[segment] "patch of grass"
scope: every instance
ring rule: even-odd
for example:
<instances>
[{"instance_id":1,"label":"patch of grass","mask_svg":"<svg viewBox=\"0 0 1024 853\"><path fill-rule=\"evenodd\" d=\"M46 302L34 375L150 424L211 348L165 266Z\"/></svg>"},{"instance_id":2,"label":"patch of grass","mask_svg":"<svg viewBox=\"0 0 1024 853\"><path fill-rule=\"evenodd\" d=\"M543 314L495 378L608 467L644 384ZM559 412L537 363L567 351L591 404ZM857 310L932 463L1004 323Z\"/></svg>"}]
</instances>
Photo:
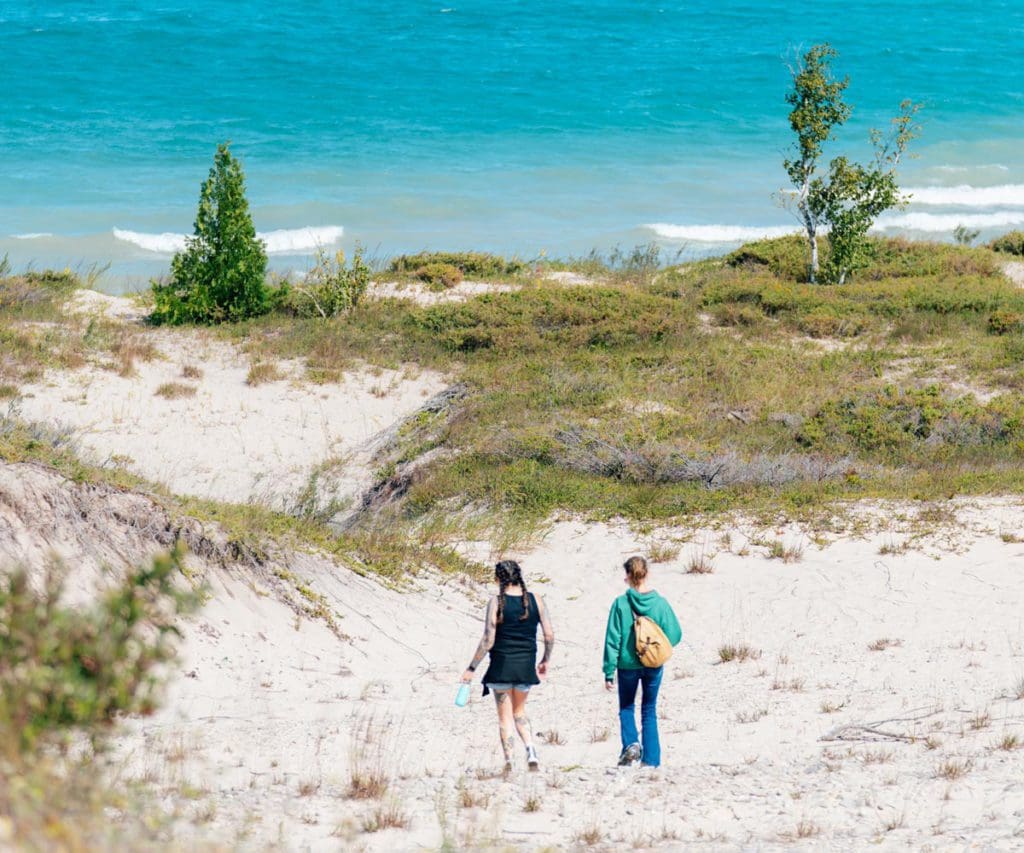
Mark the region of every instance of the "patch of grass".
<instances>
[{"instance_id":1,"label":"patch of grass","mask_svg":"<svg viewBox=\"0 0 1024 853\"><path fill-rule=\"evenodd\" d=\"M320 790L322 783L321 778L311 778L300 781L297 791L300 797L307 797L316 793Z\"/></svg>"},{"instance_id":2,"label":"patch of grass","mask_svg":"<svg viewBox=\"0 0 1024 853\"><path fill-rule=\"evenodd\" d=\"M991 723L991 714L987 711L980 711L970 717L968 723L971 730L976 731L984 729L989 727Z\"/></svg>"},{"instance_id":3,"label":"patch of grass","mask_svg":"<svg viewBox=\"0 0 1024 853\"><path fill-rule=\"evenodd\" d=\"M756 708L751 710L737 712L735 719L737 723L742 724L755 723L769 714L768 708Z\"/></svg>"},{"instance_id":4,"label":"patch of grass","mask_svg":"<svg viewBox=\"0 0 1024 853\"><path fill-rule=\"evenodd\" d=\"M391 828L406 829L411 825L411 818L400 803L394 799L389 799L386 803L376 806L364 818L361 824L362 831L366 833L373 833Z\"/></svg>"},{"instance_id":5,"label":"patch of grass","mask_svg":"<svg viewBox=\"0 0 1024 853\"><path fill-rule=\"evenodd\" d=\"M775 540L768 544L767 559L778 559L785 563L791 563L801 561L803 554L803 545L800 543L792 543L788 544L781 540Z\"/></svg>"},{"instance_id":6,"label":"patch of grass","mask_svg":"<svg viewBox=\"0 0 1024 853\"><path fill-rule=\"evenodd\" d=\"M800 839L812 838L818 836L821 832L821 828L816 824L806 819L802 819L797 825L793 834L795 838Z\"/></svg>"},{"instance_id":7,"label":"patch of grass","mask_svg":"<svg viewBox=\"0 0 1024 853\"><path fill-rule=\"evenodd\" d=\"M996 743L996 749L1007 751L1012 751L1020 748L1024 743L1016 733L1006 732Z\"/></svg>"},{"instance_id":8,"label":"patch of grass","mask_svg":"<svg viewBox=\"0 0 1024 853\"><path fill-rule=\"evenodd\" d=\"M718 650L719 661L723 663L734 662L744 662L751 659L757 659L761 657L761 651L756 649L745 643L732 644L730 643L721 646Z\"/></svg>"},{"instance_id":9,"label":"patch of grass","mask_svg":"<svg viewBox=\"0 0 1024 853\"><path fill-rule=\"evenodd\" d=\"M349 781L347 796L351 799L381 799L389 789L392 779L390 747L385 734L385 728L377 724L373 717L366 717L356 721L352 729L352 739L349 759Z\"/></svg>"},{"instance_id":10,"label":"patch of grass","mask_svg":"<svg viewBox=\"0 0 1024 853\"><path fill-rule=\"evenodd\" d=\"M666 542L652 543L649 547L647 553L648 559L653 563L664 563L673 561L678 555L680 551L679 546L674 543Z\"/></svg>"},{"instance_id":11,"label":"patch of grass","mask_svg":"<svg viewBox=\"0 0 1024 853\"><path fill-rule=\"evenodd\" d=\"M486 808L490 801L490 796L484 792L473 791L467 786L464 778L459 780L457 803L462 808Z\"/></svg>"},{"instance_id":12,"label":"patch of grass","mask_svg":"<svg viewBox=\"0 0 1024 853\"><path fill-rule=\"evenodd\" d=\"M881 764L887 764L892 762L895 756L894 752L890 750L877 750L875 751L866 751L860 755L862 763L866 765Z\"/></svg>"},{"instance_id":13,"label":"patch of grass","mask_svg":"<svg viewBox=\"0 0 1024 853\"><path fill-rule=\"evenodd\" d=\"M283 376L280 370L274 362L260 361L252 364L246 376L245 383L250 386L257 386L263 384L280 380Z\"/></svg>"},{"instance_id":14,"label":"patch of grass","mask_svg":"<svg viewBox=\"0 0 1024 853\"><path fill-rule=\"evenodd\" d=\"M714 572L713 560L702 551L692 553L687 561L686 570L686 574L709 574Z\"/></svg>"},{"instance_id":15,"label":"patch of grass","mask_svg":"<svg viewBox=\"0 0 1024 853\"><path fill-rule=\"evenodd\" d=\"M967 760L957 760L952 758L948 758L939 763L936 769L936 777L952 781L958 780L967 774L970 770L972 766L971 762Z\"/></svg>"},{"instance_id":16,"label":"patch of grass","mask_svg":"<svg viewBox=\"0 0 1024 853\"><path fill-rule=\"evenodd\" d=\"M195 396L196 392L195 386L185 384L176 382L169 382L159 385L153 395L171 400Z\"/></svg>"},{"instance_id":17,"label":"patch of grass","mask_svg":"<svg viewBox=\"0 0 1024 853\"><path fill-rule=\"evenodd\" d=\"M574 833L572 840L577 844L588 847L595 846L601 843L604 837L601 827L597 823L592 823L582 827Z\"/></svg>"},{"instance_id":18,"label":"patch of grass","mask_svg":"<svg viewBox=\"0 0 1024 853\"><path fill-rule=\"evenodd\" d=\"M190 364L182 365L182 377L186 379L197 380L202 378L203 372L199 367Z\"/></svg>"},{"instance_id":19,"label":"patch of grass","mask_svg":"<svg viewBox=\"0 0 1024 853\"><path fill-rule=\"evenodd\" d=\"M566 740L557 729L550 729L543 732L538 732L538 737L545 743L551 745L563 745L567 742Z\"/></svg>"},{"instance_id":20,"label":"patch of grass","mask_svg":"<svg viewBox=\"0 0 1024 853\"><path fill-rule=\"evenodd\" d=\"M902 644L902 640L885 637L884 638L880 638L868 644L868 649L872 651L883 651L890 648L900 647Z\"/></svg>"}]
</instances>

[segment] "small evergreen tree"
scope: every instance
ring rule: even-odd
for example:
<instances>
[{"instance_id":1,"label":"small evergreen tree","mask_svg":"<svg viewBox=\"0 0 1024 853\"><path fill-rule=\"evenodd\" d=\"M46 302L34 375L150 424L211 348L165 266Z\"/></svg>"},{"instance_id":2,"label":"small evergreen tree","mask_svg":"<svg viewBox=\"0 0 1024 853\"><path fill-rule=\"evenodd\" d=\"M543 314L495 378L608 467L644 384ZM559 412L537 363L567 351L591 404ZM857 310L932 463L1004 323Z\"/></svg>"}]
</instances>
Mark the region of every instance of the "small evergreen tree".
<instances>
[{"instance_id":1,"label":"small evergreen tree","mask_svg":"<svg viewBox=\"0 0 1024 853\"><path fill-rule=\"evenodd\" d=\"M231 156L228 143L222 143L218 147L208 178L202 184L193 235L186 240L186 248L172 259L170 280L166 283L153 282L155 305L152 320L170 323L213 323L239 320L265 313L269 308L269 294L265 282L267 259L264 243L257 238L245 195L244 176L239 162Z\"/></svg>"},{"instance_id":2,"label":"small evergreen tree","mask_svg":"<svg viewBox=\"0 0 1024 853\"><path fill-rule=\"evenodd\" d=\"M849 118L852 108L842 100L849 79L835 80L830 65L837 53L828 43L811 47L791 70L794 86L785 98L792 108L789 117L791 127L797 137L795 157L784 160L784 166L796 190L793 202L807 237L809 252L809 281L817 282L820 270L817 237L825 228L829 230L830 251L825 270L826 280L842 284L852 271L865 265L870 257L870 244L866 239L868 230L881 212L907 203L898 188L895 172L901 157L919 130L913 119L919 107L907 100L902 103L889 136L873 129L870 140L876 152L873 162L866 166L852 162L841 156L830 161L827 177L818 175L818 166L824 144L834 137L834 130Z\"/></svg>"}]
</instances>

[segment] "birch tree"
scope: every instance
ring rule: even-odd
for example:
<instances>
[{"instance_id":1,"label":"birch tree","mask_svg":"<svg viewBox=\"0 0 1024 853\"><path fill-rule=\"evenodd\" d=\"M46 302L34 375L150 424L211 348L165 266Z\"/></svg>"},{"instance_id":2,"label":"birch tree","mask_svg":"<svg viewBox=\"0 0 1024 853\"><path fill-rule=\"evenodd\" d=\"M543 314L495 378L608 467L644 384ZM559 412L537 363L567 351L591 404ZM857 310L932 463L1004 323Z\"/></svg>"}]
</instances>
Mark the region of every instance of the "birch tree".
<instances>
[{"instance_id":1,"label":"birch tree","mask_svg":"<svg viewBox=\"0 0 1024 853\"><path fill-rule=\"evenodd\" d=\"M807 238L809 254L808 277L811 282L817 282L821 273L817 237L828 230L830 249L825 269L825 280L842 284L852 271L865 265L870 256L870 245L866 239L869 228L883 211L905 204L907 200L898 190L896 169L910 142L920 131L913 118L920 106L908 100L903 101L889 133L872 130L870 135L875 157L869 165L858 164L843 156L832 158L824 175L818 172L825 143L834 138L835 129L845 123L853 109L843 100L850 78L835 79L830 64L838 54L828 43L812 46L792 67L793 88L785 97L792 109L788 119L796 138L794 157L784 160L784 166L795 189L792 202Z\"/></svg>"}]
</instances>

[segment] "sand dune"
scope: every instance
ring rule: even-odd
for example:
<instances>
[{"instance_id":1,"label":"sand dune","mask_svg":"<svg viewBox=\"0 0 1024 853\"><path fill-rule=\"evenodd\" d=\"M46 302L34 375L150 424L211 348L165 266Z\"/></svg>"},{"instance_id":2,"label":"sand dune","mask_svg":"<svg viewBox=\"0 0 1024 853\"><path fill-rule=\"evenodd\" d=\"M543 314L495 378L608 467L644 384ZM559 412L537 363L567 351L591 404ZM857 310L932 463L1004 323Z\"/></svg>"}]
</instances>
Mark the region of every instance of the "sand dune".
<instances>
[{"instance_id":1,"label":"sand dune","mask_svg":"<svg viewBox=\"0 0 1024 853\"><path fill-rule=\"evenodd\" d=\"M1014 849L1024 843L1024 638L1024 502L994 498L932 507L861 504L825 535L793 525L770 529L739 517L713 526L648 529L565 520L554 523L536 546L517 552L532 590L545 596L558 634L552 673L530 699L531 728L539 734L542 771L503 778L492 701L478 696L464 710L453 706L456 681L476 645L488 589L458 578L421 575L398 590L322 556L276 549L265 560L239 560L217 546L225 537L213 526L191 522L182 530L147 496L73 483L40 466L4 464L0 467L0 561L40 565L54 551L73 568L73 593L84 598L112 572L180 539L207 542L189 562L211 591L202 612L188 622L181 669L172 676L164 709L153 718L128 721L119 749L125 775L149 780L179 815L175 835L182 844L212 840L247 849L371 849L632 847L678 849ZM255 388L245 385L246 361L227 344L185 336L158 339L163 356L127 379L96 367L46 377L23 403L25 416L73 423L82 445L98 456L126 455L122 463L181 492L234 499L289 494L328 456L345 454L406 415L444 383L436 375L355 374L329 390L284 380ZM632 553L654 554L653 585L674 603L685 637L668 667L660 706L665 765L659 770L617 769L617 706L601 684L600 651L608 605L622 590L620 563ZM180 374L183 362L202 366L195 397L163 401L153 389ZM388 785L381 799L350 797L354 776L376 774ZM490 542L461 542L464 551L485 562L498 556ZM331 620L308 616L311 599L321 604ZM688 573L702 559L713 571Z\"/></svg>"}]
</instances>

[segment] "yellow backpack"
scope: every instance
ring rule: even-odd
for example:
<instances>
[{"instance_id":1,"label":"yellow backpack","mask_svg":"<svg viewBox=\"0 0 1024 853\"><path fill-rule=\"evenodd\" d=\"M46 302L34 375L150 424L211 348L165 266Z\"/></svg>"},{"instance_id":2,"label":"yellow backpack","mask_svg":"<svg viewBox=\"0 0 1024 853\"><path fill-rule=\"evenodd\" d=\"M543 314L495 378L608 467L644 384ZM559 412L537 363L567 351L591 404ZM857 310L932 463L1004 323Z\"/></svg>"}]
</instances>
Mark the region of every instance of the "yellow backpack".
<instances>
[{"instance_id":1,"label":"yellow backpack","mask_svg":"<svg viewBox=\"0 0 1024 853\"><path fill-rule=\"evenodd\" d=\"M672 646L664 632L658 624L649 617L637 614L630 601L629 605L634 617L634 627L636 651L640 661L645 667L656 668L663 666L671 657L673 650Z\"/></svg>"}]
</instances>

